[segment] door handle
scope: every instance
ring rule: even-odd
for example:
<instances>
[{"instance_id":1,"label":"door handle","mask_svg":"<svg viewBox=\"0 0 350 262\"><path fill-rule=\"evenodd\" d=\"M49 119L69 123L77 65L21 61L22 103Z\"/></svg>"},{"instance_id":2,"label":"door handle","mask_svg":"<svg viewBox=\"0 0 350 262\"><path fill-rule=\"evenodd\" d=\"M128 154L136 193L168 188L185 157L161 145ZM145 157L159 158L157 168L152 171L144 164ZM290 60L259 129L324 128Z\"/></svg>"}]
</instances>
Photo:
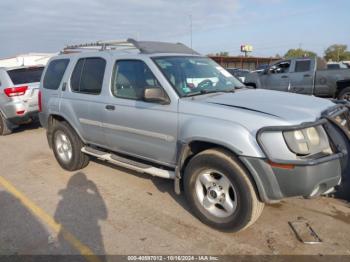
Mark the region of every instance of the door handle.
<instances>
[{"instance_id":1,"label":"door handle","mask_svg":"<svg viewBox=\"0 0 350 262\"><path fill-rule=\"evenodd\" d=\"M115 110L115 106L113 105L107 105L105 106L106 110L112 111Z\"/></svg>"},{"instance_id":2,"label":"door handle","mask_svg":"<svg viewBox=\"0 0 350 262\"><path fill-rule=\"evenodd\" d=\"M283 78L285 79L289 77L285 75L280 77Z\"/></svg>"},{"instance_id":3,"label":"door handle","mask_svg":"<svg viewBox=\"0 0 350 262\"><path fill-rule=\"evenodd\" d=\"M312 75L306 74L305 73L304 77L310 77Z\"/></svg>"}]
</instances>

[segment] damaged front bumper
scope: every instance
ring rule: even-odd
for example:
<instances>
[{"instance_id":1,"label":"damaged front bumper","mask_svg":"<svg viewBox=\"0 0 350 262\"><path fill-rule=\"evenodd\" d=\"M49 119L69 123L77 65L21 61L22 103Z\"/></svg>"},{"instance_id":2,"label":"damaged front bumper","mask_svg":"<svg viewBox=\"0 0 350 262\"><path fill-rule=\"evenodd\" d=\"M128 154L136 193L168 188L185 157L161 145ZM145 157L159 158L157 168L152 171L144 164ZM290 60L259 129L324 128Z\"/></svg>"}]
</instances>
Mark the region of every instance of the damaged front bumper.
<instances>
[{"instance_id":1,"label":"damaged front bumper","mask_svg":"<svg viewBox=\"0 0 350 262\"><path fill-rule=\"evenodd\" d=\"M327 193L340 184L342 180L348 180L350 175L350 113L348 104L340 104L322 114L322 118L317 122L304 124L297 127L278 127L279 129L290 128L303 128L321 124L325 129L329 138L334 154L311 159L304 159L288 161L271 158L265 151L266 159L247 157L240 157L241 161L246 165L256 182L260 197L263 202L274 202L287 197L301 196L309 198L321 195ZM274 126L270 128L265 128L262 132L267 130L274 130ZM259 142L259 132L257 137Z\"/></svg>"}]
</instances>

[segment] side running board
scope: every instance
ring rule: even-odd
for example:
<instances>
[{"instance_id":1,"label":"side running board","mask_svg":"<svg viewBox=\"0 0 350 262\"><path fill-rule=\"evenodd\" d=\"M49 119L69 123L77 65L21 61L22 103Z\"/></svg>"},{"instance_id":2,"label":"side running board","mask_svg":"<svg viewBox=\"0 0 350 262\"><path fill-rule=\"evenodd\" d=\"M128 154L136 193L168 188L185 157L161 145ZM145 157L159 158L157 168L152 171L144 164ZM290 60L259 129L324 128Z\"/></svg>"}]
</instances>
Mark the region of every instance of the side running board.
<instances>
[{"instance_id":1,"label":"side running board","mask_svg":"<svg viewBox=\"0 0 350 262\"><path fill-rule=\"evenodd\" d=\"M107 161L116 165L142 173L150 174L151 175L169 179L175 179L175 172L158 168L142 163L131 160L111 153L109 153L102 151L89 147L84 147L80 150L84 153L95 157L102 160Z\"/></svg>"}]
</instances>

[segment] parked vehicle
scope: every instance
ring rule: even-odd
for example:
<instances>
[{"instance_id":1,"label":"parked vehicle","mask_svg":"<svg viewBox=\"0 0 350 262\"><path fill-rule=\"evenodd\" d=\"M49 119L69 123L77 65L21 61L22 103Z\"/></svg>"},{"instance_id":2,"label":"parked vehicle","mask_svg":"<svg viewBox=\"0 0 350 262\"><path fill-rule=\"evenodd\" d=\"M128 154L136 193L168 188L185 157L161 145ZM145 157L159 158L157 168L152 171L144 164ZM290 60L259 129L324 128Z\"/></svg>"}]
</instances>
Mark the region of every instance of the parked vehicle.
<instances>
[{"instance_id":1,"label":"parked vehicle","mask_svg":"<svg viewBox=\"0 0 350 262\"><path fill-rule=\"evenodd\" d=\"M40 79L44 68L43 66L27 67L20 66L22 67L0 68L0 135L6 135L11 133L13 129L20 125L37 118L38 110L38 96Z\"/></svg>"},{"instance_id":2,"label":"parked vehicle","mask_svg":"<svg viewBox=\"0 0 350 262\"><path fill-rule=\"evenodd\" d=\"M310 95L321 97L343 99L350 101L350 69L340 69L328 70L319 65L318 64L316 59L308 58L301 58L299 59L288 59L277 62L271 66L262 73L254 73L250 74L246 77L245 84L256 88L266 89L289 92Z\"/></svg>"},{"instance_id":3,"label":"parked vehicle","mask_svg":"<svg viewBox=\"0 0 350 262\"><path fill-rule=\"evenodd\" d=\"M331 62L332 63L327 63L327 69L331 70L336 69L345 69L349 68L347 64L343 63Z\"/></svg>"},{"instance_id":4,"label":"parked vehicle","mask_svg":"<svg viewBox=\"0 0 350 262\"><path fill-rule=\"evenodd\" d=\"M222 230L239 231L253 224L261 214L265 203L273 203L287 197L301 196L312 197L332 191L334 187L340 184L342 176L349 172L348 159L350 130L349 123L349 106L314 97L266 90L242 89L243 85L223 68L210 59L181 44L129 41L123 42L99 42L95 44L72 46L67 51L75 51L52 58L45 70L40 90L42 111L39 115L41 123L47 130L47 139L59 164L66 170L73 171L81 169L88 165L91 156L146 174L173 179L176 193L184 192L193 213L204 223ZM80 48L101 48L101 51L76 53ZM127 48L127 52L118 51L119 48ZM205 79L198 83L197 79Z\"/></svg>"},{"instance_id":5,"label":"parked vehicle","mask_svg":"<svg viewBox=\"0 0 350 262\"><path fill-rule=\"evenodd\" d=\"M245 80L246 76L251 72L249 70L234 68L227 68L226 70L238 79L243 83L245 82Z\"/></svg>"}]
</instances>

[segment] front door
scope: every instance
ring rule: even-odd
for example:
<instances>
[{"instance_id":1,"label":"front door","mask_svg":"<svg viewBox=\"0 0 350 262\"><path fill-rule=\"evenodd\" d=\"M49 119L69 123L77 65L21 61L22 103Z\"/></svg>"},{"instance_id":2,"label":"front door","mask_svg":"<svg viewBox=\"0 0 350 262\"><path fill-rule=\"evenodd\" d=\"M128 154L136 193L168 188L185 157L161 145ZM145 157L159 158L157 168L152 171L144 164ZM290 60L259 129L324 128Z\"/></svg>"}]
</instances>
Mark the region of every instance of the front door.
<instances>
[{"instance_id":1,"label":"front door","mask_svg":"<svg viewBox=\"0 0 350 262\"><path fill-rule=\"evenodd\" d=\"M263 75L261 80L266 89L274 90L279 91L283 91L288 92L290 87L289 71L290 69L291 61L287 60L278 63L270 67L268 71Z\"/></svg>"},{"instance_id":2,"label":"front door","mask_svg":"<svg viewBox=\"0 0 350 262\"><path fill-rule=\"evenodd\" d=\"M114 151L150 160L154 160L160 163L173 165L176 160L177 134L177 126L178 118L176 101L172 101L166 105L160 104L155 102L153 103L143 101L143 92L146 87L158 88L162 88L152 72L143 60L118 60L115 64L113 71L110 96L106 100L103 126L108 148Z\"/></svg>"}]
</instances>

